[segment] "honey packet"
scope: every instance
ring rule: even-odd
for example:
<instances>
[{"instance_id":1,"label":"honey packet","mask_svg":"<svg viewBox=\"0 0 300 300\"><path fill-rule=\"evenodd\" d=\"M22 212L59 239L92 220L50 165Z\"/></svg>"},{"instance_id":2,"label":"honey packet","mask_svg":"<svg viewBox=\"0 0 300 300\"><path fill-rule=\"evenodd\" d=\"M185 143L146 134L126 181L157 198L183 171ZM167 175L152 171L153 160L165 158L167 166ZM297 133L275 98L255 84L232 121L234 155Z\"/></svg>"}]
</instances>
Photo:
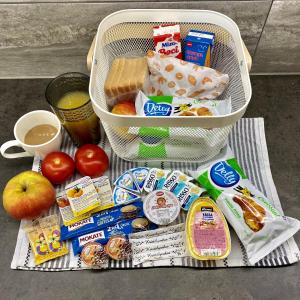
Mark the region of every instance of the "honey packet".
<instances>
[{"instance_id":1,"label":"honey packet","mask_svg":"<svg viewBox=\"0 0 300 300\"><path fill-rule=\"evenodd\" d=\"M38 220L39 223L47 244L50 252L53 256L53 258L59 257L64 255L68 253L68 250L64 241L61 240L61 235L60 228L59 219L58 215L52 215L39 219Z\"/></svg>"}]
</instances>

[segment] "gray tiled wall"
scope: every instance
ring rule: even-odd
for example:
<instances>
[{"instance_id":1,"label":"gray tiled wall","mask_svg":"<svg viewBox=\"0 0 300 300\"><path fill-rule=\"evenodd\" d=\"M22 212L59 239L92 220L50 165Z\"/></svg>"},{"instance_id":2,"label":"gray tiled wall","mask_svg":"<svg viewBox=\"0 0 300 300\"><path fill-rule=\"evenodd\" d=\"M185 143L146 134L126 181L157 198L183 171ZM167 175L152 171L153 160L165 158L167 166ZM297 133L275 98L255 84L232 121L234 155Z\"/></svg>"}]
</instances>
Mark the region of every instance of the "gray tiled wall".
<instances>
[{"instance_id":1,"label":"gray tiled wall","mask_svg":"<svg viewBox=\"0 0 300 300\"><path fill-rule=\"evenodd\" d=\"M103 1L87 0L64 0L59 2L55 0L0 0L0 78L46 77L52 77L67 71L79 71L86 72L86 55L98 24L105 16L117 10L129 8L171 8L208 9L222 12L235 20L240 28L242 36L250 52L254 57L254 72L289 72L291 65L293 72L300 72L299 56L299 9L300 1L274 1L272 6L272 0L250 1L176 1L168 2L140 0L131 2L127 0L118 1L108 0Z\"/></svg>"}]
</instances>

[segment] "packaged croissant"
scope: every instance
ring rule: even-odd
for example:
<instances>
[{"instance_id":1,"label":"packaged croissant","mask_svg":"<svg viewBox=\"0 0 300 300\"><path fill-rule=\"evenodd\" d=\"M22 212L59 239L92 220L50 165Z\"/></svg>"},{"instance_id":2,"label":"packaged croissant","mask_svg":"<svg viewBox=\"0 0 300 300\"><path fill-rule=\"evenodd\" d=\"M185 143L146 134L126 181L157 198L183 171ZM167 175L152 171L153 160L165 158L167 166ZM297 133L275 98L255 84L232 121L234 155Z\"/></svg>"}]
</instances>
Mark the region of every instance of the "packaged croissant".
<instances>
[{"instance_id":1,"label":"packaged croissant","mask_svg":"<svg viewBox=\"0 0 300 300\"><path fill-rule=\"evenodd\" d=\"M147 60L150 73L150 91L149 95L155 95L159 96L164 95L188 97L199 100L210 100L215 99L221 95L229 84L229 76L211 68L200 66L196 64L172 57L160 54L153 51L149 50L147 54Z\"/></svg>"},{"instance_id":2,"label":"packaged croissant","mask_svg":"<svg viewBox=\"0 0 300 300\"><path fill-rule=\"evenodd\" d=\"M243 244L246 250L249 262L253 265L271 252L294 235L300 228L300 221L291 217L287 217L280 213L262 193L249 181L228 147L215 158L208 163L202 165L195 171L190 171L190 173L200 184L216 202L235 231Z\"/></svg>"}]
</instances>

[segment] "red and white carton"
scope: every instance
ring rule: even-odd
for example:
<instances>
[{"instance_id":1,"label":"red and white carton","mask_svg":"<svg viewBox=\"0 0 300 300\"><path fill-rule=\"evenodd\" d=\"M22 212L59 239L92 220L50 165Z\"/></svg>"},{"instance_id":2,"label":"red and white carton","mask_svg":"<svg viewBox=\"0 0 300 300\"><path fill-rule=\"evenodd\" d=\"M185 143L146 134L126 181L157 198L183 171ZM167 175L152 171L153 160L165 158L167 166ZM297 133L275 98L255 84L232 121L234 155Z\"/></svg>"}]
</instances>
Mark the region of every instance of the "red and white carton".
<instances>
[{"instance_id":1,"label":"red and white carton","mask_svg":"<svg viewBox=\"0 0 300 300\"><path fill-rule=\"evenodd\" d=\"M182 58L181 43L180 31L180 27L177 23L173 25L162 25L153 27L153 35L155 47L155 51L161 54L174 57L180 59Z\"/></svg>"}]
</instances>

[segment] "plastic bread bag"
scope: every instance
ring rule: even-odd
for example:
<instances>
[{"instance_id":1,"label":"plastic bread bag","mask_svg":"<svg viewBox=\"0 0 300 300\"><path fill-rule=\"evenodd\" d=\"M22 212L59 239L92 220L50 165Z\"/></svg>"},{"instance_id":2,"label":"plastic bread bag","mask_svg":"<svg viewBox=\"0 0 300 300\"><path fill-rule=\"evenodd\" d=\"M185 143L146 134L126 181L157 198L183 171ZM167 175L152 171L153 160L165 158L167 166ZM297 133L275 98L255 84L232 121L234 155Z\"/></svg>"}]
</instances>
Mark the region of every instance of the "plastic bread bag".
<instances>
[{"instance_id":1,"label":"plastic bread bag","mask_svg":"<svg viewBox=\"0 0 300 300\"><path fill-rule=\"evenodd\" d=\"M147 54L147 60L150 73L150 95L164 95L183 96L203 100L208 100L215 99L221 95L228 85L229 81L229 75L220 73L216 70L206 67L201 66L172 57L162 55L151 50L149 50Z\"/></svg>"},{"instance_id":2,"label":"plastic bread bag","mask_svg":"<svg viewBox=\"0 0 300 300\"><path fill-rule=\"evenodd\" d=\"M259 192L248 179L238 164L231 151L228 147L216 158L208 163L201 166L195 171L190 171L190 173L198 182L202 187L206 188L209 195L214 199L237 234L239 238L245 247L250 264L253 265L271 252L295 234L300 228L300 222L296 219L288 217L282 215L260 191Z\"/></svg>"}]
</instances>

